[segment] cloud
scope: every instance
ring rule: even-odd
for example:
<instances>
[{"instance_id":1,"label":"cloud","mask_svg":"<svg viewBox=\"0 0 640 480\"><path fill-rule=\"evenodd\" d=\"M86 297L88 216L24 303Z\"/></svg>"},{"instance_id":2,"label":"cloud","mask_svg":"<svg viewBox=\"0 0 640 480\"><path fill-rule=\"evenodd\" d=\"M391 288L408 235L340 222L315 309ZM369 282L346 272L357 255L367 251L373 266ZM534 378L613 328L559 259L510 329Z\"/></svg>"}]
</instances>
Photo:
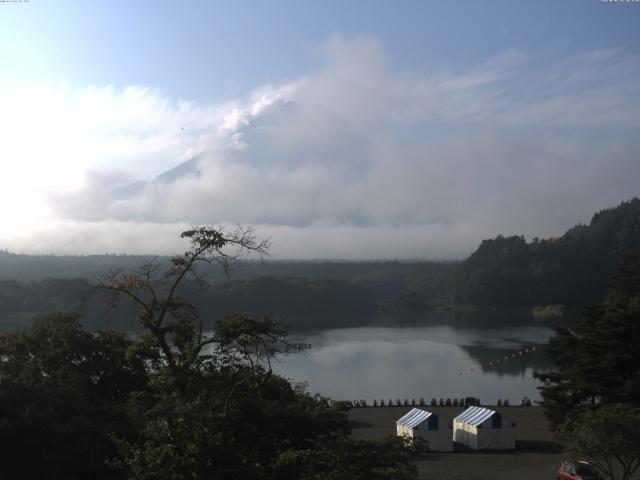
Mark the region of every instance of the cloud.
<instances>
[{"instance_id":1,"label":"cloud","mask_svg":"<svg viewBox=\"0 0 640 480\"><path fill-rule=\"evenodd\" d=\"M396 72L381 43L371 38L346 39L335 35L323 47L325 66L287 84L261 86L235 102L211 105L167 98L158 89L94 87L72 92L66 85L27 88L17 94L0 97L0 112L0 124L9 131L12 140L0 147L10 185L0 196L0 211L9 221L1 246L21 251L166 253L179 245L174 241L182 227L197 223L252 223L273 240L275 256L289 258L458 258L471 252L481 239L500 233L545 236L560 233L575 223L588 221L593 212L639 194L633 179L640 178L640 142L632 133L640 124L640 61L622 50L591 51L563 58L509 50L462 71ZM31 207L27 220L14 213L15 198Z\"/></svg>"},{"instance_id":2,"label":"cloud","mask_svg":"<svg viewBox=\"0 0 640 480\"><path fill-rule=\"evenodd\" d=\"M271 253L272 258L305 259L318 259L329 258L365 260L373 258L397 259L402 258L425 258L425 246L429 251L429 258L445 260L451 258L451 250L466 248L468 237L474 234L475 229L468 224L435 227L411 226L401 229L386 226L372 227L361 227L339 223L324 222L301 227L256 224L257 234L262 238L270 238L273 242ZM54 244L56 254L99 254L108 253L150 255L169 254L184 251L186 244L179 237L179 233L189 228L191 224L182 222L151 222L110 220L91 222L72 220L52 220L40 225L35 229L12 235L0 234L2 245L12 251L22 253L50 253ZM425 244L424 238L429 238L430 245ZM232 230L235 225L225 225Z\"/></svg>"}]
</instances>

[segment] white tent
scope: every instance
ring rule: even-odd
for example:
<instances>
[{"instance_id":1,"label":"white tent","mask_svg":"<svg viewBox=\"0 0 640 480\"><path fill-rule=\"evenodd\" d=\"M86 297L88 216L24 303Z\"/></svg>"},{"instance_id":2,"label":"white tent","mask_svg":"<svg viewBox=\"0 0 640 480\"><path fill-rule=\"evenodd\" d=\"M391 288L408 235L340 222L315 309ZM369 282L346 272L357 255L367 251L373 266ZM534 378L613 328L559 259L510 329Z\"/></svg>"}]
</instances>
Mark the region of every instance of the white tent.
<instances>
[{"instance_id":1,"label":"white tent","mask_svg":"<svg viewBox=\"0 0 640 480\"><path fill-rule=\"evenodd\" d=\"M515 425L504 417L501 413L481 407L472 406L465 410L461 414L454 418L453 425L453 441L460 443L475 449L515 449L516 436Z\"/></svg>"},{"instance_id":2,"label":"white tent","mask_svg":"<svg viewBox=\"0 0 640 480\"><path fill-rule=\"evenodd\" d=\"M444 452L453 451L452 434L451 426L446 424L442 425L437 415L417 408L414 408L396 422L397 428L397 435L412 439L419 436L427 441L430 450Z\"/></svg>"}]
</instances>

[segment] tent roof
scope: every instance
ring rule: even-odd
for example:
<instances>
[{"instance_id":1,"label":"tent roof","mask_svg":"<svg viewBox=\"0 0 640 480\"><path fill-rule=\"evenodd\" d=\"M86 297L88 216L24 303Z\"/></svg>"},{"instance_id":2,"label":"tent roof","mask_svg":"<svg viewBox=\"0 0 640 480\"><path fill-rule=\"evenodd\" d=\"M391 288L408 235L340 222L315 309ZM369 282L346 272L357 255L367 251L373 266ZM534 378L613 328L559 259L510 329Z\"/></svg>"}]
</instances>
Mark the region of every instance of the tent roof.
<instances>
[{"instance_id":1,"label":"tent roof","mask_svg":"<svg viewBox=\"0 0 640 480\"><path fill-rule=\"evenodd\" d=\"M398 424L402 424L410 428L414 428L429 418L433 413L422 410L420 409L414 408L411 410L397 421Z\"/></svg>"},{"instance_id":2,"label":"tent roof","mask_svg":"<svg viewBox=\"0 0 640 480\"><path fill-rule=\"evenodd\" d=\"M481 407L473 406L467 409L453 419L473 426L477 426L479 425L496 413L495 411Z\"/></svg>"}]
</instances>

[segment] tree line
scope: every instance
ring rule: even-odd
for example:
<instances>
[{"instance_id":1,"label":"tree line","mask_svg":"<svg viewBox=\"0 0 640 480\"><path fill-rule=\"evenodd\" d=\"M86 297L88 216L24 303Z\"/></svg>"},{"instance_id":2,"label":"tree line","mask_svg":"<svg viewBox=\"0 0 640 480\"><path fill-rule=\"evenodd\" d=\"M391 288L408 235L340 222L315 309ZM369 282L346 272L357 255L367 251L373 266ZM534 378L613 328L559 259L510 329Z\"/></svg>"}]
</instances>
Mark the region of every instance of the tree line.
<instances>
[{"instance_id":1,"label":"tree line","mask_svg":"<svg viewBox=\"0 0 640 480\"><path fill-rule=\"evenodd\" d=\"M205 316L218 317L235 310L256 314L269 312L296 328L317 328L363 325L378 311L397 317L416 315L422 318L425 313L447 311L459 305L528 309L540 305L562 305L580 307L603 299L608 277L627 250L640 244L640 199L635 198L616 207L595 213L589 225L577 225L559 237L528 242L521 236L501 237L483 241L475 252L462 262L341 262L337 261L277 262L242 261L237 263L231 279L213 266L205 265L202 270L209 280L209 287L202 289L195 279L183 282L184 295L201 309ZM85 311L84 320L89 328L101 328L105 322L119 329L131 329L134 312L124 309L114 312L106 321L99 301L88 295L94 277L108 271L134 268L138 264L155 260L151 257L131 256L29 256L0 252L0 329L5 330L27 327L40 315L53 310ZM169 257L156 257L155 262L169 261Z\"/></svg>"},{"instance_id":2,"label":"tree line","mask_svg":"<svg viewBox=\"0 0 640 480\"><path fill-rule=\"evenodd\" d=\"M221 318L228 314L239 311L258 316L268 314L295 329L308 328L328 328L340 326L355 326L368 323L377 310L376 302L369 290L352 282L336 279L261 276L260 277L209 282L205 286L194 279L185 279L181 286L181 294L196 306L205 319ZM107 327L122 331L137 330L135 306L125 305L108 312L103 307L105 293L95 288L94 282L81 278L70 279L47 279L37 282L0 281L0 330L9 331L30 326L36 319L54 311L63 311L82 314L82 324L90 330L98 330ZM212 321L208 321L207 327L212 328Z\"/></svg>"},{"instance_id":3,"label":"tree line","mask_svg":"<svg viewBox=\"0 0 640 480\"><path fill-rule=\"evenodd\" d=\"M357 479L415 479L417 470L411 459L422 451L425 445L407 446L395 436L375 443L350 439L346 405L308 394L302 385L294 385L271 370L272 358L287 351L286 331L272 319L235 313L217 322L212 333L207 332L195 305L182 296L181 288L187 279L201 280L197 266L214 263L228 269L236 254L245 251L264 253L266 246L248 230L229 232L201 226L183 233L192 247L163 265L149 262L132 271L115 271L97 285L104 294L105 307L115 308L124 303L135 305L140 334L132 336L108 330L91 333L82 328L78 316L57 313L35 323L30 329L0 335L0 474L5 479L191 479Z\"/></svg>"},{"instance_id":4,"label":"tree line","mask_svg":"<svg viewBox=\"0 0 640 480\"><path fill-rule=\"evenodd\" d=\"M640 199L635 198L614 208L604 210L595 214L589 225L577 225L559 237L542 240L535 238L529 243L521 236L499 237L483 241L477 250L461 264L455 280L455 302L489 306L526 306L559 304L581 306L601 301L604 297L608 276L614 271L626 252L640 245Z\"/></svg>"},{"instance_id":5,"label":"tree line","mask_svg":"<svg viewBox=\"0 0 640 480\"><path fill-rule=\"evenodd\" d=\"M618 270L611 278L603 301L585 308L574 328L558 327L549 342L547 350L554 364L553 369L535 374L542 383L540 388L543 408L566 453L576 460L588 459L612 480L619 479L628 480L640 467L640 359L640 249L623 256Z\"/></svg>"}]
</instances>

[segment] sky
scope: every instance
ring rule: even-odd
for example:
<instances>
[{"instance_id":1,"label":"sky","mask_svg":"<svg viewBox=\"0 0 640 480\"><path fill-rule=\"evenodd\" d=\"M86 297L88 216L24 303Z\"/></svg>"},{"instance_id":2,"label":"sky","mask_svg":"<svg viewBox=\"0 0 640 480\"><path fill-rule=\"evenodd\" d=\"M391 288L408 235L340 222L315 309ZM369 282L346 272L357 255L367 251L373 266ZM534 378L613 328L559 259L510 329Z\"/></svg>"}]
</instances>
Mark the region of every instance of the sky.
<instances>
[{"instance_id":1,"label":"sky","mask_svg":"<svg viewBox=\"0 0 640 480\"><path fill-rule=\"evenodd\" d=\"M468 256L483 239L502 234L544 238L561 234L576 223L588 223L593 213L640 194L640 3L592 0L540 1L237 1L30 1L0 3L0 247L14 252L68 254L115 253L170 254L183 249L179 233L194 224L253 224L260 236L272 238L272 258L409 259L459 259Z\"/></svg>"}]
</instances>

